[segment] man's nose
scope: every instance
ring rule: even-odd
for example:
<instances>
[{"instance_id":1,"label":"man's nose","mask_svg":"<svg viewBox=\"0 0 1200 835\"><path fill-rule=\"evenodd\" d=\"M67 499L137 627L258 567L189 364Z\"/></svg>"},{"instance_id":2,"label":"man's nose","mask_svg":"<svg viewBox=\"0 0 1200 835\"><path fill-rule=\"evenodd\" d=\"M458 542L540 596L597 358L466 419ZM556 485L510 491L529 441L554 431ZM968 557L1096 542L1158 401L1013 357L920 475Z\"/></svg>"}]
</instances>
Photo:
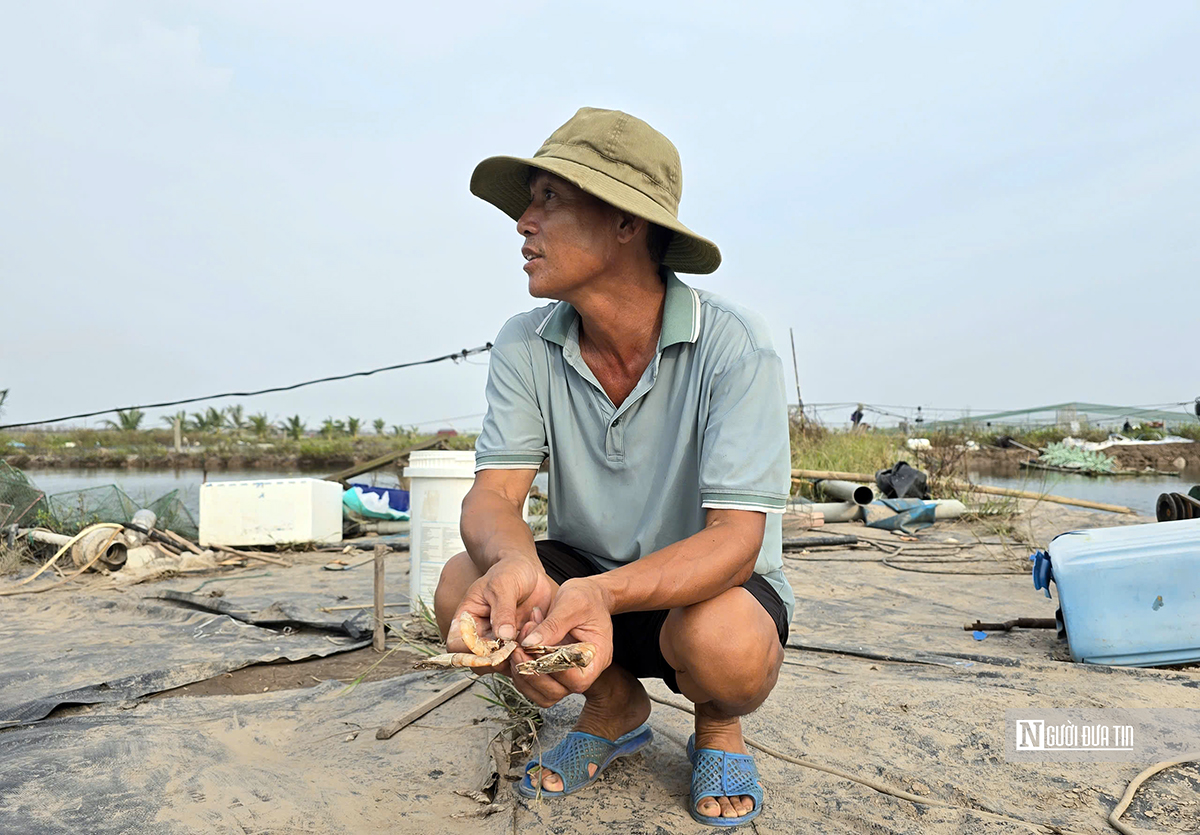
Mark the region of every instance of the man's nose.
<instances>
[{"instance_id":1,"label":"man's nose","mask_svg":"<svg viewBox=\"0 0 1200 835\"><path fill-rule=\"evenodd\" d=\"M534 206L531 204L520 217L517 222L517 229L518 233L525 237L530 237L536 233L537 229Z\"/></svg>"}]
</instances>

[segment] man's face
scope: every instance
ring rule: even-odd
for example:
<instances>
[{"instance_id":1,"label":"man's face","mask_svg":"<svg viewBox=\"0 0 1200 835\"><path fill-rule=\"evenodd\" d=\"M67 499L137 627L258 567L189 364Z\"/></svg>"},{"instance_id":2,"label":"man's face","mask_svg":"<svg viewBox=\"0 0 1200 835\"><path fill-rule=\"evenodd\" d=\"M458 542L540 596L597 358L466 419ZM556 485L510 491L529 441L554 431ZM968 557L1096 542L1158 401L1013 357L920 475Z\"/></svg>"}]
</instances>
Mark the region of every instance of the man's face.
<instances>
[{"instance_id":1,"label":"man's face","mask_svg":"<svg viewBox=\"0 0 1200 835\"><path fill-rule=\"evenodd\" d=\"M524 269L529 277L529 292L533 297L570 300L572 295L611 265L618 251L617 232L619 216L612 207L564 180L546 172L535 171L530 180L531 202L518 222L518 231L526 239L521 252L526 259Z\"/></svg>"}]
</instances>

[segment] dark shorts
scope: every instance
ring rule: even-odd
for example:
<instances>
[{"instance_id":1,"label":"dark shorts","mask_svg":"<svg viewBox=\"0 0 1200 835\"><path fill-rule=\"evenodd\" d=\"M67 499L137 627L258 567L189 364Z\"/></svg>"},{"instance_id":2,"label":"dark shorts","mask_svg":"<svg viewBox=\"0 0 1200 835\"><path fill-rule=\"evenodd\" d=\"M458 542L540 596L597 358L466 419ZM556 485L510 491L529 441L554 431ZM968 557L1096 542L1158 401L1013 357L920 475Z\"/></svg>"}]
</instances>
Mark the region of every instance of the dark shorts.
<instances>
[{"instance_id":1,"label":"dark shorts","mask_svg":"<svg viewBox=\"0 0 1200 835\"><path fill-rule=\"evenodd\" d=\"M670 610L621 613L612 617L614 636L614 653L613 662L639 678L661 678L673 692L679 693L675 671L667 662L660 649L659 634ZM558 541L546 540L536 542L537 553L548 576L559 585L571 578L595 575L607 570L591 555ZM789 627L785 605L777 593L761 575L754 574L741 586L753 595L774 621L781 644L786 644Z\"/></svg>"}]
</instances>

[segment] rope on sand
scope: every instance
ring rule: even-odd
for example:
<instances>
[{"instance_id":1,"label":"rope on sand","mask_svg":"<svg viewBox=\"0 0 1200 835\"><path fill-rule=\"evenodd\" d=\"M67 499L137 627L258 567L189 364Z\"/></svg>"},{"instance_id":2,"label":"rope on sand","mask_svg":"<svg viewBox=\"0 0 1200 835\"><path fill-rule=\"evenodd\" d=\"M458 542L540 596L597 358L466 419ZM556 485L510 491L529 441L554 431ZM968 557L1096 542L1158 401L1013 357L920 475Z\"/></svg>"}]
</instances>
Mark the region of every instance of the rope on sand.
<instances>
[{"instance_id":1,"label":"rope on sand","mask_svg":"<svg viewBox=\"0 0 1200 835\"><path fill-rule=\"evenodd\" d=\"M1123 835L1138 835L1138 832L1125 824L1120 823L1119 819L1129 806L1138 789L1150 777L1167 768L1189 762L1200 762L1200 754L1190 754L1184 757L1159 763L1146 769L1137 775L1130 783L1120 801L1107 818L1108 823Z\"/></svg>"}]
</instances>

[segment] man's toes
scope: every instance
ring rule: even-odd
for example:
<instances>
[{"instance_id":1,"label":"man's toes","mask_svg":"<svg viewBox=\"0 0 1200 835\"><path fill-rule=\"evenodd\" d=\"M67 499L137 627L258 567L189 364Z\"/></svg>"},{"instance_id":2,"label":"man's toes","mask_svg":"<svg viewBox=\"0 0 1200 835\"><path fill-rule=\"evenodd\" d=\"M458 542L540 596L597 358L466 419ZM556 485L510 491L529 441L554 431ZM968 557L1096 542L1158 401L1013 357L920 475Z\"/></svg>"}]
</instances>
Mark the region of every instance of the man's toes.
<instances>
[{"instance_id":1,"label":"man's toes","mask_svg":"<svg viewBox=\"0 0 1200 835\"><path fill-rule=\"evenodd\" d=\"M747 814L753 810L753 798L749 796L739 796L734 799L734 806L737 812L737 816L741 816Z\"/></svg>"},{"instance_id":2,"label":"man's toes","mask_svg":"<svg viewBox=\"0 0 1200 835\"><path fill-rule=\"evenodd\" d=\"M563 790L563 782L560 776L547 770L543 770L542 783L543 790L558 792Z\"/></svg>"},{"instance_id":3,"label":"man's toes","mask_svg":"<svg viewBox=\"0 0 1200 835\"><path fill-rule=\"evenodd\" d=\"M710 797L705 797L697 805L697 809L700 814L711 817L722 815L722 809L716 798Z\"/></svg>"},{"instance_id":4,"label":"man's toes","mask_svg":"<svg viewBox=\"0 0 1200 835\"><path fill-rule=\"evenodd\" d=\"M739 817L728 797L719 797L719 802L722 816L727 818L734 817Z\"/></svg>"}]
</instances>

